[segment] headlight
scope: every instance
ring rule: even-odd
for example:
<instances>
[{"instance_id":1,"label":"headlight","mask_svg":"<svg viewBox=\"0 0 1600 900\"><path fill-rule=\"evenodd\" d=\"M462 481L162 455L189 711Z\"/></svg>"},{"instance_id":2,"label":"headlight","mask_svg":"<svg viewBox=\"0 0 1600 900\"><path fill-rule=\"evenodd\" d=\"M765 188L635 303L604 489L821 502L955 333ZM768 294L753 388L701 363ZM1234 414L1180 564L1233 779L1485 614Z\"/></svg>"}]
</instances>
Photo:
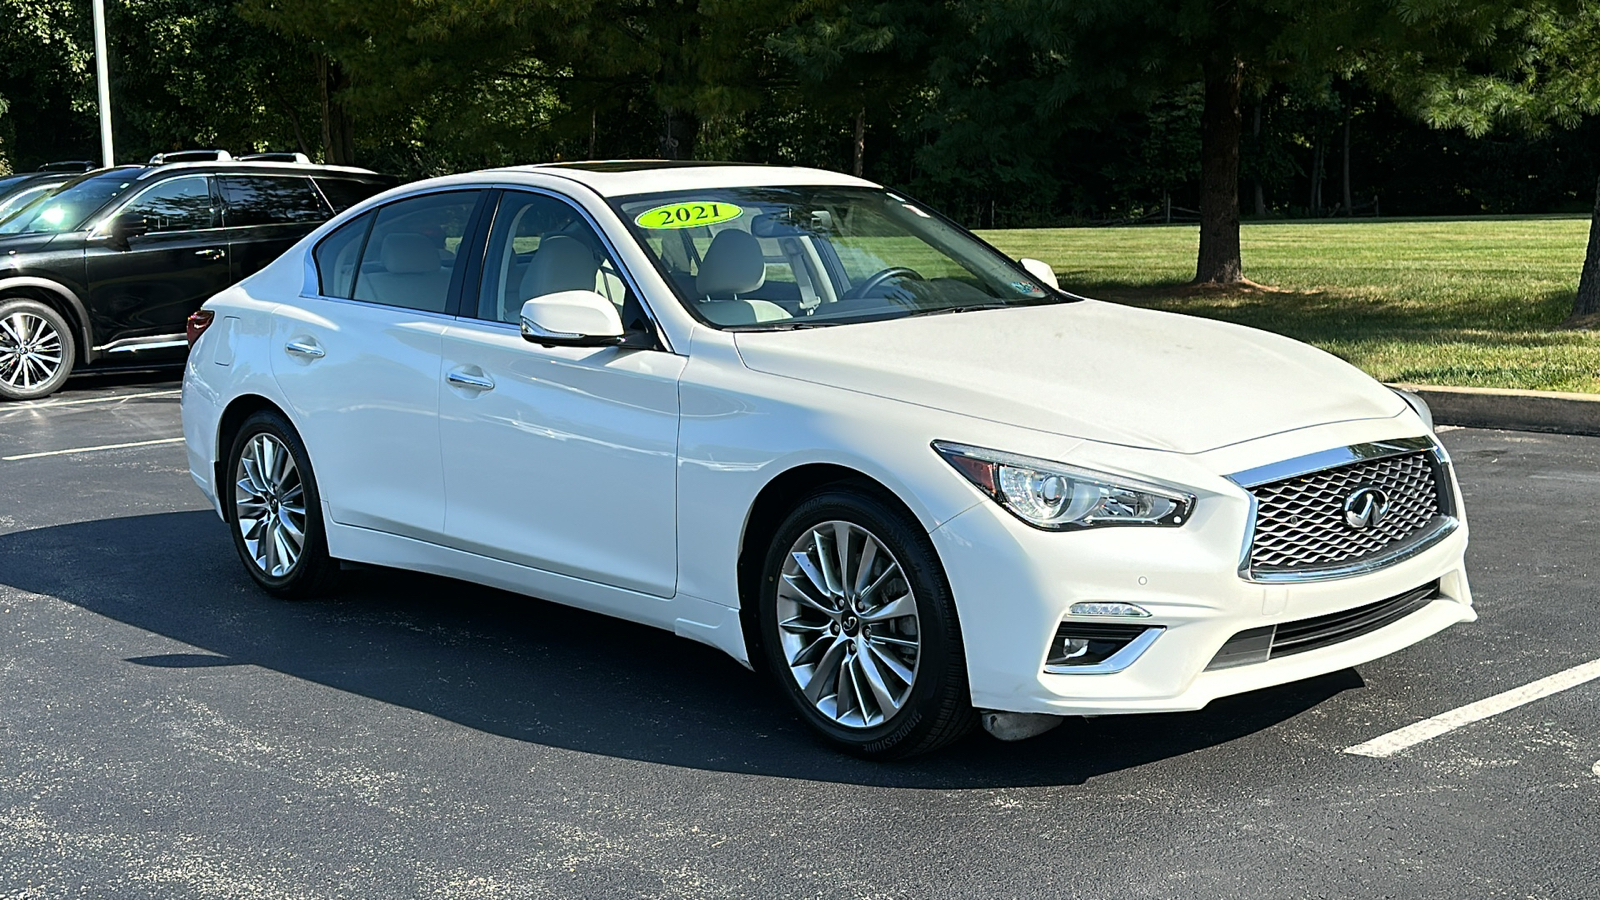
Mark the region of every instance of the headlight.
<instances>
[{"instance_id":1,"label":"headlight","mask_svg":"<svg viewBox=\"0 0 1600 900\"><path fill-rule=\"evenodd\" d=\"M933 446L958 472L1024 522L1044 530L1067 530L1116 525L1177 526L1189 519L1196 497L1177 488L1081 469L1050 461L952 443L934 442Z\"/></svg>"},{"instance_id":2,"label":"headlight","mask_svg":"<svg viewBox=\"0 0 1600 900\"><path fill-rule=\"evenodd\" d=\"M1404 400L1417 414L1422 420L1430 433L1435 433L1435 426L1431 411L1425 400L1418 394L1393 387L1389 388Z\"/></svg>"}]
</instances>

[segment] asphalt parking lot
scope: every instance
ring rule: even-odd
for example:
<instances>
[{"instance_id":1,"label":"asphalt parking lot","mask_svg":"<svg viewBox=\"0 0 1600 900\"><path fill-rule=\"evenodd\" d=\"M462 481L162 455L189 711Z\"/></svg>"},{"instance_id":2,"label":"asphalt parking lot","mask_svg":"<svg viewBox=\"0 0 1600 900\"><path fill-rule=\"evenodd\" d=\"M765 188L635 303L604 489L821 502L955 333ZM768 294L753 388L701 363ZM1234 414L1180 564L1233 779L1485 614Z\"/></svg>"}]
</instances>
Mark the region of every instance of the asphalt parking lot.
<instances>
[{"instance_id":1,"label":"asphalt parking lot","mask_svg":"<svg viewBox=\"0 0 1600 900\"><path fill-rule=\"evenodd\" d=\"M1457 462L1474 534L1469 560L1481 620L1354 671L1217 702L1197 714L1081 719L1033 741L1006 745L980 734L934 757L888 765L859 762L818 746L761 679L714 651L669 634L457 582L378 570L348 572L338 597L293 605L256 591L185 471L176 382L147 377L81 382L47 401L0 406L0 898L111 897L905 897L1592 898L1600 896L1600 679L1577 684L1377 758L1344 751L1402 728L1600 658L1593 570L1600 524L1600 439L1453 429L1441 435Z\"/></svg>"}]
</instances>

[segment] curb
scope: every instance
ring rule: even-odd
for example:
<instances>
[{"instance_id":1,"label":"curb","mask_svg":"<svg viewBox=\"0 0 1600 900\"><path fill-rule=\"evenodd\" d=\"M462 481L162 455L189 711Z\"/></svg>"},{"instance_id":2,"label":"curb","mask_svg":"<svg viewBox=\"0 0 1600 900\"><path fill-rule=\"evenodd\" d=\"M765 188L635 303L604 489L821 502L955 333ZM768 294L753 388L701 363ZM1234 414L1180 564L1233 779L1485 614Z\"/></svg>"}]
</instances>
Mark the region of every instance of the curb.
<instances>
[{"instance_id":1,"label":"curb","mask_svg":"<svg viewBox=\"0 0 1600 900\"><path fill-rule=\"evenodd\" d=\"M1428 403L1437 424L1508 430L1600 436L1600 395L1556 392L1402 384L1396 383L1391 386L1418 394Z\"/></svg>"}]
</instances>

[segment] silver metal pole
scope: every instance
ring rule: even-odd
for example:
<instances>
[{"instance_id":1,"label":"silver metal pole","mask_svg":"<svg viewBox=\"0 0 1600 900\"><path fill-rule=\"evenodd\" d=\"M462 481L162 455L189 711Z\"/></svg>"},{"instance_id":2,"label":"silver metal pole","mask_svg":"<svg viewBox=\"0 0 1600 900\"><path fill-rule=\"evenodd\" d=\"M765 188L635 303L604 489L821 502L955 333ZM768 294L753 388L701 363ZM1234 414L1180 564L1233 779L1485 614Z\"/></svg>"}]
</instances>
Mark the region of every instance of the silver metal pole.
<instances>
[{"instance_id":1,"label":"silver metal pole","mask_svg":"<svg viewBox=\"0 0 1600 900\"><path fill-rule=\"evenodd\" d=\"M92 0L95 37L99 113L103 164L108 167L115 164L111 121L110 116L110 96L108 70L107 47L104 0Z\"/></svg>"}]
</instances>

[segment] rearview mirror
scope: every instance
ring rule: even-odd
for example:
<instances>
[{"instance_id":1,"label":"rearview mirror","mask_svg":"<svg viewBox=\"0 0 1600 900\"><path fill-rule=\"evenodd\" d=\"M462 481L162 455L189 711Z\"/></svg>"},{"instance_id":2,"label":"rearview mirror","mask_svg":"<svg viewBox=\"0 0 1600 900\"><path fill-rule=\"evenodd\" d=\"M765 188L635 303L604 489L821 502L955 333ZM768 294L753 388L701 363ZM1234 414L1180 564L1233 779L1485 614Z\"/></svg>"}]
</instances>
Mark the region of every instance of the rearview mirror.
<instances>
[{"instance_id":1,"label":"rearview mirror","mask_svg":"<svg viewBox=\"0 0 1600 900\"><path fill-rule=\"evenodd\" d=\"M1041 260L1029 258L1024 258L1018 261L1023 269L1052 288L1059 290L1059 284L1056 276L1051 266Z\"/></svg>"},{"instance_id":2,"label":"rearview mirror","mask_svg":"<svg viewBox=\"0 0 1600 900\"><path fill-rule=\"evenodd\" d=\"M570 290L543 295L527 300L521 308L521 333L526 340L546 346L569 346L590 347L615 345L623 342L624 330L617 309L611 301L592 290Z\"/></svg>"}]
</instances>

